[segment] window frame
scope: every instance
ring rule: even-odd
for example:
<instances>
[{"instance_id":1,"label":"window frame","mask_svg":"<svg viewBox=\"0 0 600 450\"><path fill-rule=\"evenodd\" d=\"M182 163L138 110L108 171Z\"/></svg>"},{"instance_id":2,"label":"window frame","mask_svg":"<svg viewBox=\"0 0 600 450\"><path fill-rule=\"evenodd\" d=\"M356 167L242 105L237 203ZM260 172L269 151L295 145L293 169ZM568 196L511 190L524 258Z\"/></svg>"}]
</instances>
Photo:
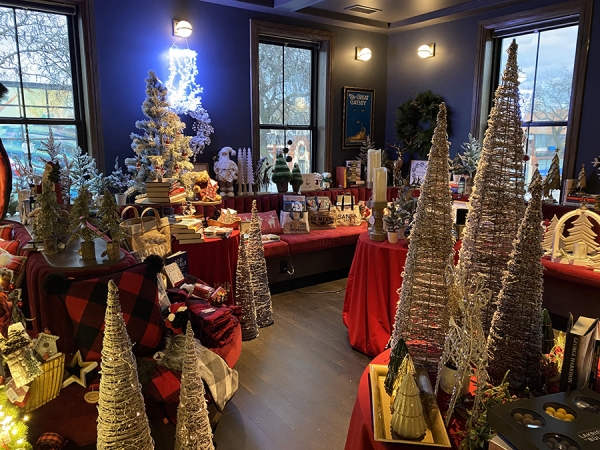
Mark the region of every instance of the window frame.
<instances>
[{"instance_id":1,"label":"window frame","mask_svg":"<svg viewBox=\"0 0 600 450\"><path fill-rule=\"evenodd\" d=\"M479 33L477 45L471 125L471 133L476 138L482 140L486 129L488 116L491 109L495 88L493 84L498 72L496 55L498 38L493 37L500 30L507 30L514 29L516 34L526 26L535 29L535 25L549 21L555 21L567 16L578 16L578 30L571 97L566 137L563 167L561 176L564 184L565 179L574 177L577 157L580 128L590 36L592 0L579 0L549 6L500 17L479 22Z\"/></svg>"},{"instance_id":2,"label":"window frame","mask_svg":"<svg viewBox=\"0 0 600 450\"><path fill-rule=\"evenodd\" d=\"M71 54L72 81L74 108L76 115L76 119L70 122L60 119L20 119L16 121L2 119L2 123L23 123L35 125L75 125L78 133L78 145L82 148L83 152L89 154L96 160L99 171L104 171L104 159L102 154L103 140L100 105L98 70L96 55L94 48L95 34L93 12L93 7L85 0L0 0L0 5L8 7L34 10L67 15L69 23L69 42L73 47Z\"/></svg>"},{"instance_id":3,"label":"window frame","mask_svg":"<svg viewBox=\"0 0 600 450\"><path fill-rule=\"evenodd\" d=\"M313 101L316 107L312 112L315 119L314 123L313 140L312 170L318 172L331 171L332 105L332 79L331 72L333 52L333 35L330 31L317 30L250 19L250 34L251 66L250 70L251 94L251 123L253 158L258 161L260 153L260 120L258 83L259 77L259 42L270 39L304 41L308 43L317 44L315 67L317 72L316 83L313 83L313 91L315 95Z\"/></svg>"}]
</instances>

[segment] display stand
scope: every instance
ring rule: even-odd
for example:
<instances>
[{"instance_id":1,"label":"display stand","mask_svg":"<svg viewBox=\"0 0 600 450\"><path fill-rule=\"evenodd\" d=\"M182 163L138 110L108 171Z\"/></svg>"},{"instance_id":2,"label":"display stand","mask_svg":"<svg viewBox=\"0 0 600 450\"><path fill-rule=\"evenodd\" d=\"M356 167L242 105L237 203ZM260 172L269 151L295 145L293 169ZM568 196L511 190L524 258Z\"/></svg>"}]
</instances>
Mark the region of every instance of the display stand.
<instances>
[{"instance_id":1,"label":"display stand","mask_svg":"<svg viewBox=\"0 0 600 450\"><path fill-rule=\"evenodd\" d=\"M96 255L95 259L83 259L78 253L81 241L73 241L64 249L56 254L49 255L42 251L41 253L45 259L49 267L59 271L68 271L87 270L114 265L124 260L125 256L123 250L120 250L119 259L113 260L109 260L107 256L101 256L106 251L107 243L106 239L98 238L94 240L95 244L95 251Z\"/></svg>"}]
</instances>

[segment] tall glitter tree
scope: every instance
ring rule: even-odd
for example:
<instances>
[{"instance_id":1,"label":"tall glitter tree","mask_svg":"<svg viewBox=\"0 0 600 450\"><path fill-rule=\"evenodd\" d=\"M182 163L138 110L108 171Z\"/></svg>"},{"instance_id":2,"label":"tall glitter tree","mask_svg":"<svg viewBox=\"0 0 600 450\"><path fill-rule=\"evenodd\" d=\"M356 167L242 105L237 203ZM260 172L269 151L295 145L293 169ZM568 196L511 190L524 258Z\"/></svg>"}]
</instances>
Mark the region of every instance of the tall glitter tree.
<instances>
[{"instance_id":1,"label":"tall glitter tree","mask_svg":"<svg viewBox=\"0 0 600 450\"><path fill-rule=\"evenodd\" d=\"M495 93L494 105L491 110L483 145L481 157L475 177L475 191L470 197L470 207L466 220L466 225L459 257L458 276L460 285L467 287L471 286L473 277L482 275L484 280L484 288L491 290L492 300L482 310L483 330L488 333L497 298L502 286L502 277L512 251L512 242L516 235L525 210L524 195L524 157L522 124L519 103L517 55L517 45L514 40L508 48L508 60L502 77L502 81Z\"/></svg>"},{"instance_id":2,"label":"tall glitter tree","mask_svg":"<svg viewBox=\"0 0 600 450\"><path fill-rule=\"evenodd\" d=\"M512 387L519 388L529 387L535 389L541 387L542 327L543 269L541 259L543 252L542 243L543 229L541 223L543 218L542 211L542 179L538 175L530 185L531 198L513 244L514 248L503 279L502 289L498 297L498 306L493 316L487 342L488 354L488 374L496 384L501 383L506 372L510 369L507 380Z\"/></svg>"},{"instance_id":3,"label":"tall glitter tree","mask_svg":"<svg viewBox=\"0 0 600 450\"><path fill-rule=\"evenodd\" d=\"M452 199L448 181L449 165L448 161L449 143L447 139L447 119L445 102L440 105L426 172L422 186L412 230L409 247L390 346L394 347L400 338L404 339L416 364L435 373L442 352L449 321L449 289L446 278L446 269L453 257L452 214Z\"/></svg>"},{"instance_id":4,"label":"tall glitter tree","mask_svg":"<svg viewBox=\"0 0 600 450\"><path fill-rule=\"evenodd\" d=\"M267 272L266 261L264 255L264 250L262 241L261 228L256 205L256 200L253 200L251 222L249 232L249 240L246 248L248 263L250 269L252 290L256 307L257 323L258 327L265 327L273 324L272 305Z\"/></svg>"},{"instance_id":5,"label":"tall glitter tree","mask_svg":"<svg viewBox=\"0 0 600 450\"><path fill-rule=\"evenodd\" d=\"M236 271L235 298L236 304L242 308L242 315L240 323L242 332L242 341L248 341L254 339L258 336L258 331L256 309L252 287L252 278L247 255L248 240L242 236L238 250L238 259Z\"/></svg>"},{"instance_id":6,"label":"tall glitter tree","mask_svg":"<svg viewBox=\"0 0 600 450\"><path fill-rule=\"evenodd\" d=\"M193 154L190 148L190 137L183 134L185 126L175 112L171 111L167 96L167 90L152 70L146 80L146 98L142 106L142 111L147 118L136 122L135 126L144 132L143 136L133 133L129 136L132 140L131 146L137 157L124 159L129 172L134 173L127 195L136 192L145 192L145 182L162 177L179 178L180 174L193 168L190 158Z\"/></svg>"},{"instance_id":7,"label":"tall glitter tree","mask_svg":"<svg viewBox=\"0 0 600 450\"><path fill-rule=\"evenodd\" d=\"M211 427L206 404L204 384L199 367L198 352L197 354L191 325L188 321L186 333L180 389L180 401L178 406L176 432L175 450L214 450Z\"/></svg>"},{"instance_id":8,"label":"tall glitter tree","mask_svg":"<svg viewBox=\"0 0 600 450\"><path fill-rule=\"evenodd\" d=\"M129 449L150 450L154 449L154 442L151 435L138 376L135 358L132 352L132 344L127 332L121 311L118 289L114 281L110 280L108 286L108 294L102 352L101 369L102 374L99 391L97 433L97 449L102 450L122 450Z\"/></svg>"}]
</instances>

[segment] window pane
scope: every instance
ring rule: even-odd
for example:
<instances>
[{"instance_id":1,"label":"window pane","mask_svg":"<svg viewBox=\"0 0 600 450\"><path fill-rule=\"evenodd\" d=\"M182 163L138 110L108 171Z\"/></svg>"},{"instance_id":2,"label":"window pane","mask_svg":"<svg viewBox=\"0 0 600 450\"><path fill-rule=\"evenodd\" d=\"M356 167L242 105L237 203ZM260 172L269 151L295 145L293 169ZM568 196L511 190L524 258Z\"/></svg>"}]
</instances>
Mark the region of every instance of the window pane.
<instances>
[{"instance_id":1,"label":"window pane","mask_svg":"<svg viewBox=\"0 0 600 450\"><path fill-rule=\"evenodd\" d=\"M527 152L530 158L526 165L525 179L527 184L531 181L531 177L537 165L541 175L545 178L553 158L557 150L560 162L560 170L562 174L567 127L563 126L556 126L554 127L530 127L529 132L525 126L524 131L527 138Z\"/></svg>"},{"instance_id":2,"label":"window pane","mask_svg":"<svg viewBox=\"0 0 600 450\"><path fill-rule=\"evenodd\" d=\"M311 103L312 54L312 50L288 47L285 47L284 58L284 69L285 81L284 92L285 97L284 104L284 123L287 125L310 125L311 113L310 109Z\"/></svg>"},{"instance_id":3,"label":"window pane","mask_svg":"<svg viewBox=\"0 0 600 450\"><path fill-rule=\"evenodd\" d=\"M531 120L531 104L535 77L536 59L538 40L538 33L531 33L502 39L502 49L499 69L501 78L505 67L508 56L507 51L514 38L518 45L517 63L519 70L519 79L520 83L519 88L521 113L522 121L526 122Z\"/></svg>"},{"instance_id":4,"label":"window pane","mask_svg":"<svg viewBox=\"0 0 600 450\"><path fill-rule=\"evenodd\" d=\"M272 124L283 125L283 46L277 45L259 43L259 97L260 101L259 108L259 116L260 124Z\"/></svg>"},{"instance_id":5,"label":"window pane","mask_svg":"<svg viewBox=\"0 0 600 450\"><path fill-rule=\"evenodd\" d=\"M569 111L578 27L572 26L558 29L540 32L540 41L534 105L534 121L567 121Z\"/></svg>"},{"instance_id":6,"label":"window pane","mask_svg":"<svg viewBox=\"0 0 600 450\"><path fill-rule=\"evenodd\" d=\"M7 98L0 106L0 116L19 118L23 115L20 106L19 73L18 66L18 60L16 46L16 36L14 22L13 9L0 7L0 80L9 90Z\"/></svg>"},{"instance_id":7,"label":"window pane","mask_svg":"<svg viewBox=\"0 0 600 450\"><path fill-rule=\"evenodd\" d=\"M292 162L288 165L293 168L294 163L298 163L301 173L311 173L311 141L312 133L308 130L286 130L285 141L291 140L292 144L288 146L289 150L289 154L292 158Z\"/></svg>"}]
</instances>

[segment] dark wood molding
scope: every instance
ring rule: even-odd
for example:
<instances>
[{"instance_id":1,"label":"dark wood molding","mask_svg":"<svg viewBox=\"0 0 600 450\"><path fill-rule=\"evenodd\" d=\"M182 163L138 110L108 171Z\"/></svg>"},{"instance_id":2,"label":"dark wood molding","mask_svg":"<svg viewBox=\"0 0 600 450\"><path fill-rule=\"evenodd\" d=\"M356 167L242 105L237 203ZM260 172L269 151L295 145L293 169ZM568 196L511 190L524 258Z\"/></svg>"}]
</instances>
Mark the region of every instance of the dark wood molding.
<instances>
[{"instance_id":1,"label":"dark wood molding","mask_svg":"<svg viewBox=\"0 0 600 450\"><path fill-rule=\"evenodd\" d=\"M492 95L491 88L493 49L493 34L495 30L525 25L570 15L579 15L579 26L571 98L571 106L569 114L565 147L565 154L562 175L563 180L574 177L578 146L588 55L591 25L593 0L575 0L487 20L480 22L477 48L471 121L471 132L476 138L481 139L486 128Z\"/></svg>"},{"instance_id":2,"label":"dark wood molding","mask_svg":"<svg viewBox=\"0 0 600 450\"><path fill-rule=\"evenodd\" d=\"M316 42L320 44L318 52L319 68L319 83L317 89L319 99L323 98L325 104L321 106L318 101L317 128L317 136L316 143L318 155L315 170L321 172L327 171L331 172L332 150L332 87L333 36L332 32L250 19L250 55L251 109L251 124L253 157L257 160L260 154L259 94L258 87L259 68L258 63L258 44L261 36L272 36Z\"/></svg>"}]
</instances>

